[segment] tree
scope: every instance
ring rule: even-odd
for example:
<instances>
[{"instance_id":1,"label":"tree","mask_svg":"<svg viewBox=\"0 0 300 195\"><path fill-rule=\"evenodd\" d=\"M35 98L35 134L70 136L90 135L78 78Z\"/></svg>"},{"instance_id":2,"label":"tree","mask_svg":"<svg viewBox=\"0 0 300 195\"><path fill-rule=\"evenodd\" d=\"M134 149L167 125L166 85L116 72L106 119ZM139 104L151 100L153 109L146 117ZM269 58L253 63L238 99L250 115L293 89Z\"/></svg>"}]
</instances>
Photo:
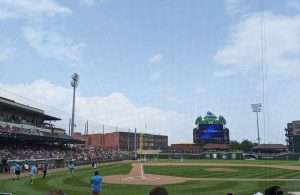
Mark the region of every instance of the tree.
<instances>
[{"instance_id":1,"label":"tree","mask_svg":"<svg viewBox=\"0 0 300 195\"><path fill-rule=\"evenodd\" d=\"M238 141L234 140L233 139L230 143L230 149L231 151L235 151L240 150L240 143Z\"/></svg>"},{"instance_id":2,"label":"tree","mask_svg":"<svg viewBox=\"0 0 300 195\"><path fill-rule=\"evenodd\" d=\"M240 143L240 149L245 152L249 152L255 145L250 141L246 139L244 140Z\"/></svg>"},{"instance_id":3,"label":"tree","mask_svg":"<svg viewBox=\"0 0 300 195\"><path fill-rule=\"evenodd\" d=\"M226 125L226 120L223 116L219 116L219 120L218 118L219 122L220 123L224 125Z\"/></svg>"},{"instance_id":4,"label":"tree","mask_svg":"<svg viewBox=\"0 0 300 195\"><path fill-rule=\"evenodd\" d=\"M208 124L214 124L217 119L217 118L212 112L208 111L206 116L204 118L205 123Z\"/></svg>"},{"instance_id":5,"label":"tree","mask_svg":"<svg viewBox=\"0 0 300 195\"><path fill-rule=\"evenodd\" d=\"M217 117L217 116L212 113L213 112L208 111L206 117L205 115L203 119L201 116L198 116L195 121L195 125L198 126L200 124L223 124L224 126L226 125L226 121L224 117L222 116Z\"/></svg>"},{"instance_id":6,"label":"tree","mask_svg":"<svg viewBox=\"0 0 300 195\"><path fill-rule=\"evenodd\" d=\"M200 116L198 116L195 122L196 127L197 126L202 123L202 117Z\"/></svg>"},{"instance_id":7,"label":"tree","mask_svg":"<svg viewBox=\"0 0 300 195\"><path fill-rule=\"evenodd\" d=\"M211 115L215 115L210 111L209 112L208 110L207 115L213 116Z\"/></svg>"}]
</instances>

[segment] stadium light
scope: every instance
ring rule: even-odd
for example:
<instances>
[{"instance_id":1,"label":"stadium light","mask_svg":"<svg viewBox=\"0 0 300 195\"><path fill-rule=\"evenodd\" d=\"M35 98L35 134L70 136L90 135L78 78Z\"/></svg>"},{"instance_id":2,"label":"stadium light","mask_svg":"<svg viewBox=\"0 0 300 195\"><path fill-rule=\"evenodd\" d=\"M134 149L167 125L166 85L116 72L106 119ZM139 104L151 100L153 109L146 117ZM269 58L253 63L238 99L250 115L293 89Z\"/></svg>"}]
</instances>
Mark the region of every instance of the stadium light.
<instances>
[{"instance_id":1,"label":"stadium light","mask_svg":"<svg viewBox=\"0 0 300 195\"><path fill-rule=\"evenodd\" d=\"M71 136L73 136L74 132L74 120L75 104L75 90L78 86L79 82L79 75L77 73L73 73L72 77L70 78L72 79L70 85L71 83L71 85L73 88L73 100L72 115L71 131Z\"/></svg>"},{"instance_id":2,"label":"stadium light","mask_svg":"<svg viewBox=\"0 0 300 195\"><path fill-rule=\"evenodd\" d=\"M255 104L251 104L251 105L253 112L256 112L257 120L257 128L258 136L257 141L258 139L258 145L260 145L260 141L259 128L258 113L259 112L261 112L262 106L262 104L261 103L257 103Z\"/></svg>"}]
</instances>

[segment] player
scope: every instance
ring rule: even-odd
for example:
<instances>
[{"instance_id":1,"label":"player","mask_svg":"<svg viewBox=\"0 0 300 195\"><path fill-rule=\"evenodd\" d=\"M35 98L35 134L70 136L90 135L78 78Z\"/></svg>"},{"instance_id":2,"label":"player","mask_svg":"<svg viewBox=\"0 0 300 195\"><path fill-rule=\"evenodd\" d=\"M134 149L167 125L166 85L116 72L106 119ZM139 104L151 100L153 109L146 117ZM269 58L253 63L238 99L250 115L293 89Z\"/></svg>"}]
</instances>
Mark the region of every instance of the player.
<instances>
[{"instance_id":1,"label":"player","mask_svg":"<svg viewBox=\"0 0 300 195\"><path fill-rule=\"evenodd\" d=\"M15 176L14 181L15 179L19 180L21 169L21 167L18 162L17 162L15 166Z\"/></svg>"},{"instance_id":2,"label":"player","mask_svg":"<svg viewBox=\"0 0 300 195\"><path fill-rule=\"evenodd\" d=\"M69 170L70 176L73 176L74 178L74 174L75 166L73 162L74 161L70 161L69 166Z\"/></svg>"},{"instance_id":3,"label":"player","mask_svg":"<svg viewBox=\"0 0 300 195\"><path fill-rule=\"evenodd\" d=\"M29 166L27 160L25 160L25 162L24 166L25 172L29 172Z\"/></svg>"},{"instance_id":4,"label":"player","mask_svg":"<svg viewBox=\"0 0 300 195\"><path fill-rule=\"evenodd\" d=\"M47 173L48 165L47 163L44 164L43 173L43 179L45 179Z\"/></svg>"},{"instance_id":5,"label":"player","mask_svg":"<svg viewBox=\"0 0 300 195\"><path fill-rule=\"evenodd\" d=\"M92 163L92 168L95 169L95 160L93 158Z\"/></svg>"},{"instance_id":6,"label":"player","mask_svg":"<svg viewBox=\"0 0 300 195\"><path fill-rule=\"evenodd\" d=\"M91 191L92 189L92 194L95 195L100 195L100 194L102 190L102 178L103 177L99 176L99 171L95 171L95 176L92 177L91 182L92 187Z\"/></svg>"},{"instance_id":7,"label":"player","mask_svg":"<svg viewBox=\"0 0 300 195\"><path fill-rule=\"evenodd\" d=\"M1 162L2 160L2 164L5 174L8 174L8 165L6 156L3 156Z\"/></svg>"},{"instance_id":8,"label":"player","mask_svg":"<svg viewBox=\"0 0 300 195\"><path fill-rule=\"evenodd\" d=\"M30 173L30 184L32 185L35 178L35 174L37 174L37 169L36 165L32 165Z\"/></svg>"},{"instance_id":9,"label":"player","mask_svg":"<svg viewBox=\"0 0 300 195\"><path fill-rule=\"evenodd\" d=\"M97 168L98 161L96 160L94 160L94 169L98 169Z\"/></svg>"}]
</instances>

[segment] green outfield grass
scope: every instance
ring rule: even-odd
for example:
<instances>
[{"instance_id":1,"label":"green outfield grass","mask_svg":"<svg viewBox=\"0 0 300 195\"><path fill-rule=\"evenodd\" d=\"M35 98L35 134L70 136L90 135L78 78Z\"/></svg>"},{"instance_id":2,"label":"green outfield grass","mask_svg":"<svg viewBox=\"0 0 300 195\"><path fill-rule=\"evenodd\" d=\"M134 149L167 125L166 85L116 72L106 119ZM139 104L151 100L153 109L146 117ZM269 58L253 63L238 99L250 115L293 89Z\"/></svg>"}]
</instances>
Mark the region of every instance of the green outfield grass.
<instances>
[{"instance_id":1,"label":"green outfield grass","mask_svg":"<svg viewBox=\"0 0 300 195\"><path fill-rule=\"evenodd\" d=\"M284 179L291 178L300 178L300 171L289 170L273 168L253 167L223 167L229 169L236 170L236 172L213 172L206 169L222 168L221 167L211 166L144 166L145 173L151 174L164 175L184 177L193 178L286 178Z\"/></svg>"},{"instance_id":2,"label":"green outfield grass","mask_svg":"<svg viewBox=\"0 0 300 195\"><path fill-rule=\"evenodd\" d=\"M291 165L300 166L300 161L288 161L270 160L223 160L215 159L217 160L209 159L200 159L202 160L194 159L183 159L183 162L186 163L225 163L232 164L230 163L245 164L255 164L280 165ZM181 162L181 159L170 159L172 160L166 159L157 159L157 162ZM154 159L152 158L151 157L150 161L154 162Z\"/></svg>"},{"instance_id":3,"label":"green outfield grass","mask_svg":"<svg viewBox=\"0 0 300 195\"><path fill-rule=\"evenodd\" d=\"M67 171L49 174L45 180L43 179L41 174L37 175L34 185L29 185L28 177L22 177L20 181L15 181L11 180L0 181L0 192L11 192L15 195L42 195L52 188L59 188L65 191L67 195L90 195L90 179L94 172L95 171L89 168L87 169L75 170L75 178L70 177ZM187 182L179 184L167 185L165 186L171 195L196 195L200 194L207 195L220 195L225 194L228 192L232 192L236 195L238 194L245 195L260 191L261 193L267 186L274 185L278 185L282 187L286 193L289 190L299 190L300 188L299 182L222 182L214 182L194 181L192 182ZM147 195L153 186L125 185L103 184L103 191L102 195ZM105 175L128 174L131 168L131 164L120 164L118 165L106 165L99 168L101 175L106 176ZM192 170L196 167L189 167L187 170L186 167L152 167L148 166L144 169L148 172L155 172L155 168L158 170L162 168L165 172L173 171L176 173L181 172L188 175L188 177L196 177L196 170ZM282 174L284 178L293 177L298 177L297 172L293 173L284 171L277 174ZM255 173L252 177L260 171L254 169L250 167L249 170L242 170L246 175L251 176L250 172L255 171ZM224 175L218 177L230 177L230 175ZM170 169L175 168L175 171ZM162 170L158 172L162 173ZM273 171L278 171L277 169ZM282 177L278 175L277 177Z\"/></svg>"}]
</instances>

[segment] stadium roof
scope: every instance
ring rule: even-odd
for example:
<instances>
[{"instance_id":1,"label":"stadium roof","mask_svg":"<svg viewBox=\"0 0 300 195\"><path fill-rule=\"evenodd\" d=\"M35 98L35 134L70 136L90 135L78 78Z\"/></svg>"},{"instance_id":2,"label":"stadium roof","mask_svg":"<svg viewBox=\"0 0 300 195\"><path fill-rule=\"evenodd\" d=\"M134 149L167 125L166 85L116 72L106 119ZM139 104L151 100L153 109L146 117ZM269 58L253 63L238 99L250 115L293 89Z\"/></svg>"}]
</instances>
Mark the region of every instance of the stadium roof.
<instances>
[{"instance_id":1,"label":"stadium roof","mask_svg":"<svg viewBox=\"0 0 300 195\"><path fill-rule=\"evenodd\" d=\"M288 147L282 144L261 144L251 149L276 149L274 150L279 149L288 149Z\"/></svg>"},{"instance_id":2,"label":"stadium roof","mask_svg":"<svg viewBox=\"0 0 300 195\"><path fill-rule=\"evenodd\" d=\"M55 117L45 114L43 110L29 106L24 104L18 103L13 100L8 99L3 97L0 97L0 107L2 107L8 110L22 111L25 112L30 113L41 116L45 119L43 120L62 120L59 118Z\"/></svg>"}]
</instances>

